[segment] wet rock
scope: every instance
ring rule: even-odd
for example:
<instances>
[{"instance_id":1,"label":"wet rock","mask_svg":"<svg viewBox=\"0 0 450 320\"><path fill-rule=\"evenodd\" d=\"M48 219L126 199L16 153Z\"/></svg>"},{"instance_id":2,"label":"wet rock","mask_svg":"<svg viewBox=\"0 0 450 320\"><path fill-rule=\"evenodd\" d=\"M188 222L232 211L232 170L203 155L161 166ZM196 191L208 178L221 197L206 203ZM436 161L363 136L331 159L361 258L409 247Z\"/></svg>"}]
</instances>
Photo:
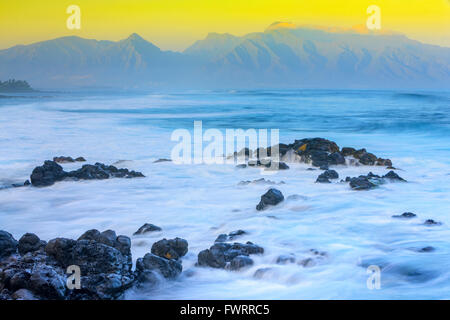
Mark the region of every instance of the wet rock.
<instances>
[{"instance_id":1,"label":"wet rock","mask_svg":"<svg viewBox=\"0 0 450 320\"><path fill-rule=\"evenodd\" d=\"M278 204L284 200L284 197L282 193L278 190L274 188L270 188L263 196L262 194L260 202L255 208L259 211L263 210L270 206L274 206Z\"/></svg>"},{"instance_id":2,"label":"wet rock","mask_svg":"<svg viewBox=\"0 0 450 320\"><path fill-rule=\"evenodd\" d=\"M266 167L266 170L288 170L289 168L289 167L286 163L282 162L270 161L263 165Z\"/></svg>"},{"instance_id":3,"label":"wet rock","mask_svg":"<svg viewBox=\"0 0 450 320\"><path fill-rule=\"evenodd\" d=\"M353 157L357 159L359 159L366 154L367 154L367 150L364 148L357 150L353 153Z\"/></svg>"},{"instance_id":4,"label":"wet rock","mask_svg":"<svg viewBox=\"0 0 450 320\"><path fill-rule=\"evenodd\" d=\"M376 164L378 166L385 166L389 168L387 169L391 169L392 167L392 161L389 159L378 158Z\"/></svg>"},{"instance_id":5,"label":"wet rock","mask_svg":"<svg viewBox=\"0 0 450 320\"><path fill-rule=\"evenodd\" d=\"M235 166L237 167L236 168L242 169L247 168L247 165L245 164L239 164Z\"/></svg>"},{"instance_id":6,"label":"wet rock","mask_svg":"<svg viewBox=\"0 0 450 320\"><path fill-rule=\"evenodd\" d=\"M385 175L382 177L386 179L399 181L406 182L406 180L400 177L398 174L391 170L392 171L390 171Z\"/></svg>"},{"instance_id":7,"label":"wet rock","mask_svg":"<svg viewBox=\"0 0 450 320\"><path fill-rule=\"evenodd\" d=\"M359 162L364 165L375 165L376 161L378 160L376 156L374 154L370 153L362 153L359 158Z\"/></svg>"},{"instance_id":8,"label":"wet rock","mask_svg":"<svg viewBox=\"0 0 450 320\"><path fill-rule=\"evenodd\" d=\"M16 252L18 246L18 242L15 240L11 234L5 231L0 230L0 258L2 258L7 257Z\"/></svg>"},{"instance_id":9,"label":"wet rock","mask_svg":"<svg viewBox=\"0 0 450 320\"><path fill-rule=\"evenodd\" d=\"M219 242L221 243L216 243L209 249L201 251L198 255L198 266L207 266L215 268L232 268L230 264L236 257L248 256L254 254L262 254L264 251L264 249L250 242L244 244L240 243L236 243L232 244ZM233 268L236 268L249 265L248 259L238 258L234 263Z\"/></svg>"},{"instance_id":10,"label":"wet rock","mask_svg":"<svg viewBox=\"0 0 450 320\"><path fill-rule=\"evenodd\" d=\"M44 165L36 167L32 172L30 179L33 186L42 187L53 185L55 182L60 181L67 177L67 174L60 165L53 161L48 161L48 160L44 162Z\"/></svg>"},{"instance_id":11,"label":"wet rock","mask_svg":"<svg viewBox=\"0 0 450 320\"><path fill-rule=\"evenodd\" d=\"M279 255L281 256L277 257L276 262L278 264L283 264L295 263L296 259L294 255L290 254L288 255Z\"/></svg>"},{"instance_id":12,"label":"wet rock","mask_svg":"<svg viewBox=\"0 0 450 320\"><path fill-rule=\"evenodd\" d=\"M30 287L32 291L48 299L64 299L66 289L65 278L52 267L48 265L42 264L36 264L33 268L30 278Z\"/></svg>"},{"instance_id":13,"label":"wet rock","mask_svg":"<svg viewBox=\"0 0 450 320\"><path fill-rule=\"evenodd\" d=\"M18 247L21 255L10 256L14 258L0 260L0 289L5 288L10 292L18 292L17 299L23 297L30 298L30 294L39 299L116 299L135 283L135 276L131 269L132 265L131 250L131 242L129 238L121 235L117 236L113 230L107 230L101 233L97 230L93 229L86 232L77 240L61 238L52 239L45 245L45 249L41 250L44 244L36 235L27 233L19 240ZM81 290L68 290L65 282L67 277L66 272L67 267L73 265L79 266L81 271Z\"/></svg>"},{"instance_id":14,"label":"wet rock","mask_svg":"<svg viewBox=\"0 0 450 320\"><path fill-rule=\"evenodd\" d=\"M264 185L270 185L283 184L281 183L277 183L273 181L269 180L264 179L266 178L261 178L252 181L246 180L248 181L242 181L238 183L238 185L243 186L251 184Z\"/></svg>"},{"instance_id":15,"label":"wet rock","mask_svg":"<svg viewBox=\"0 0 450 320\"><path fill-rule=\"evenodd\" d=\"M226 234L220 234L215 241L215 243L220 242L224 242L231 241L238 237L242 235L247 234L245 231L241 230L231 231L228 235Z\"/></svg>"},{"instance_id":16,"label":"wet rock","mask_svg":"<svg viewBox=\"0 0 450 320\"><path fill-rule=\"evenodd\" d=\"M316 262L311 258L306 258L301 260L297 263L300 265L307 268L310 267L312 267L316 265Z\"/></svg>"},{"instance_id":17,"label":"wet rock","mask_svg":"<svg viewBox=\"0 0 450 320\"><path fill-rule=\"evenodd\" d=\"M425 247L424 247L418 250L418 252L425 253L431 252L435 251L435 248L431 246L427 246Z\"/></svg>"},{"instance_id":18,"label":"wet rock","mask_svg":"<svg viewBox=\"0 0 450 320\"><path fill-rule=\"evenodd\" d=\"M326 170L326 171L319 175L316 181L318 183L331 183L330 179L338 179L339 177L338 173L334 170Z\"/></svg>"},{"instance_id":19,"label":"wet rock","mask_svg":"<svg viewBox=\"0 0 450 320\"><path fill-rule=\"evenodd\" d=\"M159 227L155 225L147 223L146 223L138 229L133 235L141 235L150 232L160 231L163 230Z\"/></svg>"},{"instance_id":20,"label":"wet rock","mask_svg":"<svg viewBox=\"0 0 450 320\"><path fill-rule=\"evenodd\" d=\"M143 258L139 258L136 263L136 268L138 275L139 281L148 281L148 272L155 271L161 274L166 278L174 278L178 276L182 271L182 266L180 262L176 260L164 258L151 253L147 253Z\"/></svg>"},{"instance_id":21,"label":"wet rock","mask_svg":"<svg viewBox=\"0 0 450 320\"><path fill-rule=\"evenodd\" d=\"M69 156L60 156L58 157L54 157L53 160L54 162L59 163L69 163L78 162L82 162L87 161L82 157L78 157L75 159Z\"/></svg>"},{"instance_id":22,"label":"wet rock","mask_svg":"<svg viewBox=\"0 0 450 320\"><path fill-rule=\"evenodd\" d=\"M350 179L350 187L355 190L368 190L376 187L376 184L375 184L368 179L368 178L364 176L359 176L361 177L355 177Z\"/></svg>"},{"instance_id":23,"label":"wet rock","mask_svg":"<svg viewBox=\"0 0 450 320\"><path fill-rule=\"evenodd\" d=\"M34 234L30 233L26 233L19 239L18 246L18 250L21 255L23 255L29 252L33 252L45 247L46 246L46 242L39 239L39 237Z\"/></svg>"},{"instance_id":24,"label":"wet rock","mask_svg":"<svg viewBox=\"0 0 450 320\"><path fill-rule=\"evenodd\" d=\"M253 265L253 260L247 256L245 256L239 255L232 259L229 265L229 269L234 271L239 270L246 267Z\"/></svg>"},{"instance_id":25,"label":"wet rock","mask_svg":"<svg viewBox=\"0 0 450 320\"><path fill-rule=\"evenodd\" d=\"M83 165L80 169L67 173L67 176L72 178L84 180L104 179L115 178L129 178L144 177L143 173L132 171L127 170L129 169L119 169L114 166L110 165L109 166L101 163L97 163L93 165Z\"/></svg>"},{"instance_id":26,"label":"wet rock","mask_svg":"<svg viewBox=\"0 0 450 320\"><path fill-rule=\"evenodd\" d=\"M168 259L173 259L177 260L184 256L188 251L188 243L186 240L176 237L178 238L167 240L168 239L163 239L154 243L151 249L151 253L157 256L162 257Z\"/></svg>"},{"instance_id":27,"label":"wet rock","mask_svg":"<svg viewBox=\"0 0 450 320\"><path fill-rule=\"evenodd\" d=\"M16 291L11 295L12 299L17 300L38 300L38 299L30 290L24 289L20 289ZM1 297L0 299L1 301Z\"/></svg>"},{"instance_id":28,"label":"wet rock","mask_svg":"<svg viewBox=\"0 0 450 320\"><path fill-rule=\"evenodd\" d=\"M408 219L416 217L417 215L411 212L405 212L400 215L394 215L391 217L395 218L399 218Z\"/></svg>"},{"instance_id":29,"label":"wet rock","mask_svg":"<svg viewBox=\"0 0 450 320\"><path fill-rule=\"evenodd\" d=\"M343 147L341 151L342 155L345 156L351 156L355 153L356 149L349 147Z\"/></svg>"},{"instance_id":30,"label":"wet rock","mask_svg":"<svg viewBox=\"0 0 450 320\"><path fill-rule=\"evenodd\" d=\"M328 157L328 164L331 165L342 165L346 163L344 155L340 152L333 152L335 153L331 153Z\"/></svg>"},{"instance_id":31,"label":"wet rock","mask_svg":"<svg viewBox=\"0 0 450 320\"><path fill-rule=\"evenodd\" d=\"M432 219L427 219L424 223L424 225L429 226L435 226L442 225L442 223L440 222L435 221Z\"/></svg>"},{"instance_id":32,"label":"wet rock","mask_svg":"<svg viewBox=\"0 0 450 320\"><path fill-rule=\"evenodd\" d=\"M94 165L85 164L80 169L68 172L65 172L61 166L54 161L45 161L43 166L36 167L32 173L30 179L33 186L43 187L52 185L56 182L61 181L65 179L80 180L108 179L111 178L127 178L144 177L143 173L127 170L129 169L119 169L113 166L108 166L101 163L97 163Z\"/></svg>"},{"instance_id":33,"label":"wet rock","mask_svg":"<svg viewBox=\"0 0 450 320\"><path fill-rule=\"evenodd\" d=\"M170 162L173 160L169 159L161 158L159 159L154 161L153 163Z\"/></svg>"}]
</instances>

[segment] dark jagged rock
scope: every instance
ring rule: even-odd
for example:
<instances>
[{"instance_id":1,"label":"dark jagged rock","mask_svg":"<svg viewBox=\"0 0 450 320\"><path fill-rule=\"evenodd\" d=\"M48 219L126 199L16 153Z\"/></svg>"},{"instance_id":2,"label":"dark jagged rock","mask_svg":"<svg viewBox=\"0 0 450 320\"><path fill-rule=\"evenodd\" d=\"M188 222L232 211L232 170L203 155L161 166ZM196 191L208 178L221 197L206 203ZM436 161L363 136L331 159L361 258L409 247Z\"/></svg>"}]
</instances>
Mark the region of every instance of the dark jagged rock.
<instances>
[{"instance_id":1,"label":"dark jagged rock","mask_svg":"<svg viewBox=\"0 0 450 320\"><path fill-rule=\"evenodd\" d=\"M43 187L52 185L56 182L61 181L68 176L67 174L60 165L53 161L49 161L45 161L43 166L39 166L34 169L30 177L31 182L33 186Z\"/></svg>"},{"instance_id":2,"label":"dark jagged rock","mask_svg":"<svg viewBox=\"0 0 450 320\"><path fill-rule=\"evenodd\" d=\"M143 173L132 171L127 170L129 169L119 169L111 165L106 165L101 163L97 163L94 165L84 165L79 169L68 173L67 176L73 178L83 180L106 179L113 178L127 178L144 177Z\"/></svg>"},{"instance_id":3,"label":"dark jagged rock","mask_svg":"<svg viewBox=\"0 0 450 320\"><path fill-rule=\"evenodd\" d=\"M249 160L249 166L260 166L262 161L270 161L270 158L278 158L283 161L298 161L311 164L315 167L323 168L324 170L328 169L331 165L342 165L347 163L346 157L350 157L349 163L354 164L388 166L392 166L392 160L380 158L369 152L364 148L357 150L355 148L345 147L340 150L338 146L335 142L322 138L305 138L307 139L296 140L290 144L281 144L266 148L258 148L253 152L253 156L256 156L257 160ZM274 154L274 147L278 147L279 151L278 156ZM252 153L250 149L247 156L251 157Z\"/></svg>"},{"instance_id":4,"label":"dark jagged rock","mask_svg":"<svg viewBox=\"0 0 450 320\"><path fill-rule=\"evenodd\" d=\"M392 161L389 159L378 158L376 164L378 166L386 166L388 170L389 169L392 169Z\"/></svg>"},{"instance_id":5,"label":"dark jagged rock","mask_svg":"<svg viewBox=\"0 0 450 320\"><path fill-rule=\"evenodd\" d=\"M136 268L138 280L141 282L149 282L150 279L153 279L152 274L153 272L157 272L166 278L174 278L178 276L182 271L182 266L180 262L176 260L164 258L151 253L147 253L143 258L139 258L136 263Z\"/></svg>"},{"instance_id":6,"label":"dark jagged rock","mask_svg":"<svg viewBox=\"0 0 450 320\"><path fill-rule=\"evenodd\" d=\"M431 246L427 246L422 248L421 248L417 251L423 253L431 252L435 251L435 248Z\"/></svg>"},{"instance_id":7,"label":"dark jagged rock","mask_svg":"<svg viewBox=\"0 0 450 320\"><path fill-rule=\"evenodd\" d=\"M208 266L214 268L226 268L232 270L237 270L240 268L253 264L247 256L254 254L263 254L264 249L250 242L244 244L240 243L236 243L232 244L223 242L219 242L214 244L210 249L203 250L198 255L198 266ZM233 266L230 265L234 259Z\"/></svg>"},{"instance_id":8,"label":"dark jagged rock","mask_svg":"<svg viewBox=\"0 0 450 320\"><path fill-rule=\"evenodd\" d=\"M53 160L54 162L59 163L69 163L78 162L82 162L87 161L82 157L78 157L75 159L69 156L70 157L64 156L60 156L58 157L54 157Z\"/></svg>"},{"instance_id":9,"label":"dark jagged rock","mask_svg":"<svg viewBox=\"0 0 450 320\"><path fill-rule=\"evenodd\" d=\"M356 149L355 148L347 147L343 147L341 151L344 157L345 156L352 156L356 151Z\"/></svg>"},{"instance_id":10,"label":"dark jagged rock","mask_svg":"<svg viewBox=\"0 0 450 320\"><path fill-rule=\"evenodd\" d=\"M215 243L220 242L224 242L231 241L238 237L242 235L247 234L245 231L241 230L231 231L228 235L226 234L220 234L215 241Z\"/></svg>"},{"instance_id":11,"label":"dark jagged rock","mask_svg":"<svg viewBox=\"0 0 450 320\"><path fill-rule=\"evenodd\" d=\"M146 223L138 229L133 235L141 235L150 232L160 231L163 230L159 227L155 225L147 223Z\"/></svg>"},{"instance_id":12,"label":"dark jagged rock","mask_svg":"<svg viewBox=\"0 0 450 320\"><path fill-rule=\"evenodd\" d=\"M16 252L18 245L18 243L11 234L5 231L0 230L0 258L8 257L9 256Z\"/></svg>"},{"instance_id":13,"label":"dark jagged rock","mask_svg":"<svg viewBox=\"0 0 450 320\"><path fill-rule=\"evenodd\" d=\"M109 166L101 163L97 163L94 165L85 164L80 169L68 172L64 171L62 167L54 161L45 161L43 166L36 167L32 173L30 179L33 186L43 187L52 185L56 182L61 181L65 179L80 180L106 179L113 178L127 178L144 177L143 173L127 170L129 169L119 169L113 166Z\"/></svg>"},{"instance_id":14,"label":"dark jagged rock","mask_svg":"<svg viewBox=\"0 0 450 320\"><path fill-rule=\"evenodd\" d=\"M365 176L361 176L359 177L355 177L350 179L350 187L355 190L368 190L376 187L376 184L375 184L369 180L370 179Z\"/></svg>"},{"instance_id":15,"label":"dark jagged rock","mask_svg":"<svg viewBox=\"0 0 450 320\"><path fill-rule=\"evenodd\" d=\"M276 263L279 264L283 264L295 263L296 259L294 255L290 254L288 255L281 255L276 259Z\"/></svg>"},{"instance_id":16,"label":"dark jagged rock","mask_svg":"<svg viewBox=\"0 0 450 320\"><path fill-rule=\"evenodd\" d=\"M411 212L405 212L400 215L394 215L391 217L396 218L408 219L416 217L417 215Z\"/></svg>"},{"instance_id":17,"label":"dark jagged rock","mask_svg":"<svg viewBox=\"0 0 450 320\"><path fill-rule=\"evenodd\" d=\"M267 170L288 170L289 168L289 166L285 163L284 162L268 161L268 162L264 164L264 166L266 169Z\"/></svg>"},{"instance_id":18,"label":"dark jagged rock","mask_svg":"<svg viewBox=\"0 0 450 320\"><path fill-rule=\"evenodd\" d=\"M399 177L395 172L391 171L389 173L383 176L376 175L371 172L366 176L362 175L352 178L348 177L344 180L347 182L350 182L350 187L355 190L368 190L374 188L379 185L385 183L385 180L406 182L407 181Z\"/></svg>"},{"instance_id":19,"label":"dark jagged rock","mask_svg":"<svg viewBox=\"0 0 450 320\"><path fill-rule=\"evenodd\" d=\"M266 209L269 206L274 206L278 204L284 200L284 197L282 193L278 190L274 188L270 188L263 196L262 194L260 202L256 207L258 211Z\"/></svg>"},{"instance_id":20,"label":"dark jagged rock","mask_svg":"<svg viewBox=\"0 0 450 320\"><path fill-rule=\"evenodd\" d=\"M251 181L247 180L248 181L242 181L237 184L241 186L252 184L262 184L271 185L284 184L284 182L282 181L278 183L275 182L270 180L266 180L265 178L262 178Z\"/></svg>"},{"instance_id":21,"label":"dark jagged rock","mask_svg":"<svg viewBox=\"0 0 450 320\"><path fill-rule=\"evenodd\" d=\"M232 259L229 265L229 269L235 271L235 270L239 270L245 267L253 265L253 260L247 256L239 255Z\"/></svg>"},{"instance_id":22,"label":"dark jagged rock","mask_svg":"<svg viewBox=\"0 0 450 320\"><path fill-rule=\"evenodd\" d=\"M33 252L45 247L46 246L46 242L39 239L39 237L34 234L30 233L26 233L19 239L18 246L18 250L21 255L23 255L29 252Z\"/></svg>"},{"instance_id":23,"label":"dark jagged rock","mask_svg":"<svg viewBox=\"0 0 450 320\"><path fill-rule=\"evenodd\" d=\"M159 159L154 161L153 163L159 163L166 162L170 162L173 160L169 159L161 158Z\"/></svg>"},{"instance_id":24,"label":"dark jagged rock","mask_svg":"<svg viewBox=\"0 0 450 320\"><path fill-rule=\"evenodd\" d=\"M435 226L442 225L442 223L440 222L435 221L432 219L427 219L424 223L424 225L431 226Z\"/></svg>"},{"instance_id":25,"label":"dark jagged rock","mask_svg":"<svg viewBox=\"0 0 450 320\"><path fill-rule=\"evenodd\" d=\"M165 258L170 260L172 259L177 260L184 256L188 251L188 243L186 240L176 237L178 238L167 240L168 239L163 239L154 243L151 249L151 253L157 256Z\"/></svg>"},{"instance_id":26,"label":"dark jagged rock","mask_svg":"<svg viewBox=\"0 0 450 320\"><path fill-rule=\"evenodd\" d=\"M94 229L86 232L77 240L58 238L50 240L42 251L44 243L34 234L26 234L19 240L18 247L20 255L10 251L11 257L6 259L0 259L0 290L9 292L7 298L22 299L115 299L121 296L125 290L131 287L135 282L135 274L131 269L132 265L131 250L131 240L125 236L116 236L115 232L111 230L100 232ZM70 290L66 285L66 268L73 265L79 266L81 273L81 289Z\"/></svg>"},{"instance_id":27,"label":"dark jagged rock","mask_svg":"<svg viewBox=\"0 0 450 320\"><path fill-rule=\"evenodd\" d=\"M326 170L326 171L319 175L316 181L318 183L331 183L330 179L338 179L339 177L338 173L334 170Z\"/></svg>"},{"instance_id":28,"label":"dark jagged rock","mask_svg":"<svg viewBox=\"0 0 450 320\"><path fill-rule=\"evenodd\" d=\"M383 178L391 180L395 180L399 181L406 182L406 180L400 177L398 174L391 170L387 174L383 176Z\"/></svg>"},{"instance_id":29,"label":"dark jagged rock","mask_svg":"<svg viewBox=\"0 0 450 320\"><path fill-rule=\"evenodd\" d=\"M378 160L376 156L374 154L370 153L365 153L360 156L359 161L361 164L368 165L375 165L376 161Z\"/></svg>"}]
</instances>

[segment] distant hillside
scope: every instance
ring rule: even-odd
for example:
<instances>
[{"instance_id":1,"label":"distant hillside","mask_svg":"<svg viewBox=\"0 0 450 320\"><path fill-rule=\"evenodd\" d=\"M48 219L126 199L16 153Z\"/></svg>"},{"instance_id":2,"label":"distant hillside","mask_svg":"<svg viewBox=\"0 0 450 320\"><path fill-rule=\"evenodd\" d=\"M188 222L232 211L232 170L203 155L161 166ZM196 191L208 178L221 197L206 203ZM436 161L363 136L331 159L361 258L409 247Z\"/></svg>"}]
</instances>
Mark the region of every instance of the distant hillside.
<instances>
[{"instance_id":1,"label":"distant hillside","mask_svg":"<svg viewBox=\"0 0 450 320\"><path fill-rule=\"evenodd\" d=\"M18 80L10 79L11 80L3 81L5 82L0 81L0 93L5 93L24 92L32 92L34 91L28 83L27 81Z\"/></svg>"},{"instance_id":2,"label":"distant hillside","mask_svg":"<svg viewBox=\"0 0 450 320\"><path fill-rule=\"evenodd\" d=\"M24 46L17 46L0 51L0 78L24 78L44 88L110 87L117 88L254 88L268 87L273 88L287 87L310 88L403 88L450 89L450 48L428 45L409 39L402 35L388 32L376 33L356 28L347 30L334 28L300 27L285 23L275 23L263 32L253 33L240 37L227 34L209 34L204 40L199 40L183 52L162 51L158 47L135 34L121 41L101 41L72 37L65 37Z\"/></svg>"}]
</instances>

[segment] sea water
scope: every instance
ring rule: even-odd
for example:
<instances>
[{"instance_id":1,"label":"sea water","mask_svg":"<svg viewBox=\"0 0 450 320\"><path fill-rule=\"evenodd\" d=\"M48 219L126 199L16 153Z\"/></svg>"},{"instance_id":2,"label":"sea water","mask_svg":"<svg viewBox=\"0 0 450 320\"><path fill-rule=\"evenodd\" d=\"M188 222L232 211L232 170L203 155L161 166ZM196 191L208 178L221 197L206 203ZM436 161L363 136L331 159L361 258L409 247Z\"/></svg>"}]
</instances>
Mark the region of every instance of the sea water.
<instances>
[{"instance_id":1,"label":"sea water","mask_svg":"<svg viewBox=\"0 0 450 320\"><path fill-rule=\"evenodd\" d=\"M291 90L256 90L252 91L196 91L129 94L83 93L41 93L0 99L0 229L10 232L17 239L27 232L35 233L44 240L60 237L77 238L87 229L112 230L131 237L133 261L148 252L155 241L164 238L181 237L189 241L189 252L183 259L183 273L175 280L161 282L156 286L127 292L126 299L450 299L450 92ZM257 168L238 169L233 165L153 163L157 158L169 158L176 143L170 139L173 130L183 128L192 131L194 121L202 121L204 129L279 129L280 142L289 143L302 138L321 137L333 140L341 147L365 148L379 157L391 159L398 172L409 183L386 183L371 191L354 191L345 183L319 184L315 181L321 170L310 171L306 164L289 164L290 168L265 178ZM147 178L92 181L65 181L46 188L9 188L10 184L26 181L33 168L59 155L87 158L88 163L101 162L144 172ZM238 272L196 267L197 254L212 245L219 234L227 233L241 228L248 233L235 241L250 241L266 249L263 255L253 257L255 265ZM286 196L298 196L263 212L255 211L261 195L271 186L257 184L239 185L240 181L262 178L285 183L275 186ZM283 265L276 264L277 256L293 254L299 260L311 257L311 248L326 253L314 266L304 267L295 263ZM334 168L342 178L369 173L386 174L385 167L339 167ZM369 264L381 267L380 290L367 285ZM131 236L144 222L161 226L162 231L139 236ZM407 220L391 218L406 211L414 212L418 217ZM442 222L440 226L423 226L426 218ZM63 165L66 170L78 169L81 163ZM263 267L269 269L260 277L255 277L255 272ZM435 248L433 252L418 252L427 245Z\"/></svg>"}]
</instances>

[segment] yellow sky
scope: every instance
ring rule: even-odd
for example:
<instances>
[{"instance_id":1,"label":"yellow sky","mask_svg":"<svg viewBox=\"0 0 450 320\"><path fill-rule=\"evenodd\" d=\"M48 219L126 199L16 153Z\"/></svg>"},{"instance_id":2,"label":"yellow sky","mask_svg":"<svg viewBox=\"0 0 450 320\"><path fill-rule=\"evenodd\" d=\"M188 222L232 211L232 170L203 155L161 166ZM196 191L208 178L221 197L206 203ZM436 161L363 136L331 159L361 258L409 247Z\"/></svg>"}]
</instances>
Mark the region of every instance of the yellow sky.
<instances>
[{"instance_id":1,"label":"yellow sky","mask_svg":"<svg viewBox=\"0 0 450 320\"><path fill-rule=\"evenodd\" d=\"M344 1L316 0L92 0L0 0L0 49L19 44L27 44L38 41L69 35L75 35L88 38L116 40L122 39L135 32L163 49L182 50L197 40L205 37L209 32L228 33L238 35L262 31L274 21L288 21L300 25L306 24L311 25L346 27L366 23L367 15L366 10L369 5L378 5L381 9L382 29L401 32L414 39L429 43L450 46L450 0L352 0ZM66 26L67 15L66 8L70 5L78 5L81 10L81 30L68 30Z\"/></svg>"}]
</instances>

